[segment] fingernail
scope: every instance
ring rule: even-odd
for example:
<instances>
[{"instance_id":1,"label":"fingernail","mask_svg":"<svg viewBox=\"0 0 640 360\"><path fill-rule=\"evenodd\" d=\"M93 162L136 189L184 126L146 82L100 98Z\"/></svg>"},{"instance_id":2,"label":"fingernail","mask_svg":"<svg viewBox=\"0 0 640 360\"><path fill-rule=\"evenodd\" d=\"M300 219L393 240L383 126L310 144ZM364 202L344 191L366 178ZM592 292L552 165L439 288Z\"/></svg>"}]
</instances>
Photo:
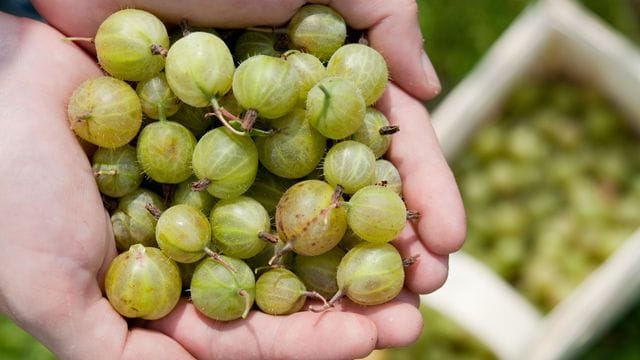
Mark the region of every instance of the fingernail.
<instances>
[{"instance_id":1,"label":"fingernail","mask_svg":"<svg viewBox=\"0 0 640 360\"><path fill-rule=\"evenodd\" d=\"M426 79L427 85L438 93L441 89L441 85L440 81L432 64L427 54L423 52L422 57L422 66Z\"/></svg>"}]
</instances>

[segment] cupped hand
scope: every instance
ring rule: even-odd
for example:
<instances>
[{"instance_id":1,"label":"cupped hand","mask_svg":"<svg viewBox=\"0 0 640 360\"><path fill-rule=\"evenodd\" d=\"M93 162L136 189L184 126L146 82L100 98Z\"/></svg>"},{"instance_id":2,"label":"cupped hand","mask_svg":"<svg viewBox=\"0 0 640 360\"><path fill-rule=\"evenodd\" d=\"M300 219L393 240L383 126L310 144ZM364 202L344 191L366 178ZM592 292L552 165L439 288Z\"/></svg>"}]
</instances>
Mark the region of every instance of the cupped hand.
<instances>
[{"instance_id":1,"label":"cupped hand","mask_svg":"<svg viewBox=\"0 0 640 360\"><path fill-rule=\"evenodd\" d=\"M422 329L422 320L418 307L419 303L418 294L434 291L444 283L448 271L447 254L458 249L465 236L464 214L455 181L440 150L436 137L428 121L428 115L421 103L391 84L378 104L379 108L389 116L392 124L397 124L402 128L394 137L388 156L397 166L402 176L404 197L408 208L419 212L422 217L409 223L394 243L404 258L418 255L417 262L406 268L405 290L393 301L379 306L363 307L343 299L337 309L321 313L306 311L287 316L274 317L255 311L244 321L222 323L210 320L199 314L190 303L183 302L166 318L146 324L151 328L171 336L198 358L312 358L353 358L366 355L375 348L406 346L414 342Z\"/></svg>"},{"instance_id":2,"label":"cupped hand","mask_svg":"<svg viewBox=\"0 0 640 360\"><path fill-rule=\"evenodd\" d=\"M441 153L424 107L413 97L428 98L440 90L423 66L422 47L414 6L391 8L383 1L332 1L332 5L355 27L371 27L369 41L387 57L393 79L403 90L391 84L377 106L402 129L395 137L388 157L399 167L404 183L404 194L408 207L421 213L422 217L408 226L395 243L404 256L420 255L419 261L407 270L406 288L398 298L384 305L366 308L344 301L340 310L321 313L303 312L284 317L275 317L253 311L245 321L222 323L209 320L198 314L190 303L183 301L166 319L132 327L113 310L101 293L102 274L115 252L108 216L103 208L87 158L69 129L66 120L66 101L73 90L82 80L101 74L94 60L73 44L60 42L62 35L46 25L3 15L0 24L0 118L5 130L0 133L0 166L4 174L0 181L0 242L5 249L0 257L4 268L0 272L0 309L63 358L128 357L197 358L351 358L365 355L375 348L406 345L414 342L422 327L417 294L435 290L445 281L447 272L447 254L461 247L465 234L464 213L453 177ZM234 27L282 24L304 3L300 1L220 1L212 1L212 13L189 7L190 1L180 3L179 9L169 1L131 3L125 5L148 9L168 20L189 19L193 24ZM114 1L80 2L59 0L35 3L50 23L69 36L92 35L103 18L124 5ZM384 40L391 30L403 32L407 43ZM415 56L405 56L408 48L415 50ZM403 58L388 55L405 53Z\"/></svg>"},{"instance_id":3,"label":"cupped hand","mask_svg":"<svg viewBox=\"0 0 640 360\"><path fill-rule=\"evenodd\" d=\"M126 321L113 310L101 291L102 275L108 262L116 255L109 217L103 207L87 157L70 130L66 115L67 100L74 88L83 80L102 74L95 62L76 46L62 41L63 35L44 24L0 13L0 172L0 247L0 311L36 337L61 358L66 359L158 357L187 358L191 355L173 339L158 332L140 328L129 329Z\"/></svg>"}]
</instances>

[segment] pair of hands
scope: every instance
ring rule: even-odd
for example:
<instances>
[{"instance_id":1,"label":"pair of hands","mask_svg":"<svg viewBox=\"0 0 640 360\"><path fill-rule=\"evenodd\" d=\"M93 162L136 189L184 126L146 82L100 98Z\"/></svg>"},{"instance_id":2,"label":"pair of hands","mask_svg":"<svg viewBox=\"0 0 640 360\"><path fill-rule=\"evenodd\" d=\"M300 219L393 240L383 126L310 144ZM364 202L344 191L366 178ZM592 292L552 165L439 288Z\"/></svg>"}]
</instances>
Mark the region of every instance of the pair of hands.
<instances>
[{"instance_id":1,"label":"pair of hands","mask_svg":"<svg viewBox=\"0 0 640 360\"><path fill-rule=\"evenodd\" d=\"M386 57L393 82L376 106L402 129L395 136L388 156L402 174L406 206L423 214L419 220L409 224L394 243L404 257L419 255L419 261L407 269L405 288L398 298L381 306L361 307L343 299L340 311L302 312L277 318L254 310L244 322L218 323L199 315L191 304L183 300L167 318L131 326L112 309L101 290L105 270L116 252L109 218L103 207L87 157L69 129L66 114L66 102L78 83L102 73L94 59L75 44L61 41L63 36L93 36L100 22L111 13L125 6L146 9L172 23L186 18L194 25L237 27L284 24L305 1L299 0L120 1L114 0L75 1L69 0L41 0L33 2L49 25L0 13L0 204L0 309L62 358L348 358L363 357L375 348L403 346L415 341L422 328L418 294L430 292L440 287L446 279L448 254L460 248L466 235L464 212L456 184L429 123L428 114L419 100L434 97L440 90L438 79L424 52L415 1L353 0L323 1L341 13L353 28L368 28L369 43Z\"/></svg>"}]
</instances>

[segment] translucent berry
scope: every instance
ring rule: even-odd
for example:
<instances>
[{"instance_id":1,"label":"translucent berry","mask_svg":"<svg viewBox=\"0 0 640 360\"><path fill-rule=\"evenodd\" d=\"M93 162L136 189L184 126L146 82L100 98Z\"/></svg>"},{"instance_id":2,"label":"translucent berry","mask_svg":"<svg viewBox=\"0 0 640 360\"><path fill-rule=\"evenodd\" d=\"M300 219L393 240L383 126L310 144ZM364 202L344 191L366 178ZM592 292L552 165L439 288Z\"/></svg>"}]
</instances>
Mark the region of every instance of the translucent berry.
<instances>
[{"instance_id":1,"label":"translucent berry","mask_svg":"<svg viewBox=\"0 0 640 360\"><path fill-rule=\"evenodd\" d=\"M337 280L339 291L332 301L341 295L345 295L355 303L363 305L377 305L390 301L400 293L404 283L404 268L402 259L396 248L389 244L379 244L363 243L354 247L342 258L337 271Z\"/></svg>"},{"instance_id":2,"label":"translucent berry","mask_svg":"<svg viewBox=\"0 0 640 360\"><path fill-rule=\"evenodd\" d=\"M166 316L176 305L181 295L181 280L179 270L176 264L162 253L159 249L136 244L127 251L117 256L109 266L105 278L105 290L108 300L117 312L126 317L153 320Z\"/></svg>"},{"instance_id":3,"label":"translucent berry","mask_svg":"<svg viewBox=\"0 0 640 360\"><path fill-rule=\"evenodd\" d=\"M313 87L308 93L306 102L307 114L307 118L310 124L322 134L328 138L335 139L342 139L352 135L363 124L366 107L363 97L352 81L346 79L335 77L327 77L322 80Z\"/></svg>"},{"instance_id":4,"label":"translucent berry","mask_svg":"<svg viewBox=\"0 0 640 360\"><path fill-rule=\"evenodd\" d=\"M132 244L141 244L145 246L157 246L155 238L155 231L157 220L154 214L155 210L159 212L165 209L163 199L155 193L146 189L140 188L129 194L119 199L118 207L111 216L112 227L116 242L116 246L119 251L126 251Z\"/></svg>"},{"instance_id":5,"label":"translucent berry","mask_svg":"<svg viewBox=\"0 0 640 360\"><path fill-rule=\"evenodd\" d=\"M129 145L125 145L117 148L98 148L92 156L92 167L98 188L105 195L118 198L131 193L139 187L143 179L143 175L142 170L137 161L135 149Z\"/></svg>"},{"instance_id":6,"label":"translucent berry","mask_svg":"<svg viewBox=\"0 0 640 360\"><path fill-rule=\"evenodd\" d=\"M294 47L314 55L323 61L328 60L334 52L344 44L347 33L346 23L340 14L328 6L316 4L310 4L300 8L292 18L288 26L288 35Z\"/></svg>"},{"instance_id":7,"label":"translucent berry","mask_svg":"<svg viewBox=\"0 0 640 360\"><path fill-rule=\"evenodd\" d=\"M156 75L163 69L165 62L162 52L169 48L169 39L167 31L162 21L152 14L138 9L123 9L112 14L99 25L94 41L98 60L103 69L116 78L128 81L139 81L148 79Z\"/></svg>"},{"instance_id":8,"label":"translucent berry","mask_svg":"<svg viewBox=\"0 0 640 360\"><path fill-rule=\"evenodd\" d=\"M352 80L360 91L364 99L367 106L371 105L377 101L385 90L387 84L388 74L387 66L384 58L379 52L372 48L362 44L348 44L343 46L334 53L327 65L328 76L337 76L346 78Z\"/></svg>"},{"instance_id":9,"label":"translucent berry","mask_svg":"<svg viewBox=\"0 0 640 360\"><path fill-rule=\"evenodd\" d=\"M325 157L323 165L324 175L325 181L334 187L340 185L346 194L352 194L365 186L373 184L375 180L375 156L369 147L361 143L352 140L348 140L337 143L330 148Z\"/></svg>"},{"instance_id":10,"label":"translucent berry","mask_svg":"<svg viewBox=\"0 0 640 360\"><path fill-rule=\"evenodd\" d=\"M137 135L142 123L142 110L139 98L134 90L126 82L110 77L104 76L85 81L75 89L69 101L67 110L68 114L68 119L73 130L79 137L89 142L102 147L113 148L122 146L128 143Z\"/></svg>"},{"instance_id":11,"label":"translucent berry","mask_svg":"<svg viewBox=\"0 0 640 360\"><path fill-rule=\"evenodd\" d=\"M224 262L228 263L235 271L231 271L230 269L214 259L208 258L199 263L192 277L190 290L191 300L198 311L210 318L219 321L229 321L246 317L252 306L255 298L255 278L252 270L242 261L231 257L221 256Z\"/></svg>"},{"instance_id":12,"label":"translucent berry","mask_svg":"<svg viewBox=\"0 0 640 360\"><path fill-rule=\"evenodd\" d=\"M270 121L270 127L276 131L265 137L257 137L255 141L258 151L259 159L262 165L275 175L286 178L292 179L304 177L317 167L325 151L326 143L326 138L311 126L306 118L306 112L301 109L294 109L287 115Z\"/></svg>"}]
</instances>

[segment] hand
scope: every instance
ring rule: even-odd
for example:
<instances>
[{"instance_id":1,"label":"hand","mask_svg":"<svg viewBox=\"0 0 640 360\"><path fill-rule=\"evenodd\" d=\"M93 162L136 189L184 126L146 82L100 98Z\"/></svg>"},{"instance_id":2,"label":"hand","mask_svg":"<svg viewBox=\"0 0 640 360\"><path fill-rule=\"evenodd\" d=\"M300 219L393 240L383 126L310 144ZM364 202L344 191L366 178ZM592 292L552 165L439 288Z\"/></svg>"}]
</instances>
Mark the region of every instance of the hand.
<instances>
[{"instance_id":1,"label":"hand","mask_svg":"<svg viewBox=\"0 0 640 360\"><path fill-rule=\"evenodd\" d=\"M407 289L393 302L377 307L363 308L344 301L344 312L332 311L320 314L304 312L285 317L273 317L254 311L246 321L228 324L211 321L197 314L190 304L183 302L166 319L147 323L145 327L128 327L126 321L113 311L101 292L102 274L115 254L110 224L97 192L88 160L70 131L66 119L66 101L73 90L81 81L100 74L94 60L83 53L73 44L59 42L62 35L46 25L2 15L0 23L0 65L0 122L6 126L0 134L0 168L5 175L0 179L0 242L4 247L0 260L4 266L0 276L0 309L63 358L159 356L165 358L258 357L312 357L343 358L364 356L375 347L400 346L413 342L421 330L417 293L432 291L443 283L447 272L446 255L460 246L464 237L464 214L453 178L441 154L423 105L392 85L378 105L396 124L401 119L401 127L389 155L400 169L405 183L405 197L409 207L420 211L424 217L407 228L396 242L404 256L420 254L420 261L408 270ZM46 19L69 36L93 35L100 21L118 8L118 4L59 1L36 2ZM290 1L260 1L259 11L248 0L246 8L234 4L234 13L218 4L213 25L263 25L283 23L302 3ZM426 98L440 90L423 82L400 82L401 62L388 56L393 79L415 96ZM185 13L187 6L182 2L179 10L170 9L172 2L160 2L154 7L143 7L161 15L178 14L198 25L204 12ZM401 43L376 40L375 32L382 38L385 32L371 30L370 39L373 46L390 51ZM418 79L417 72L421 74L420 55L416 55L412 72L404 79ZM368 21L378 30L384 25L392 29L394 21ZM264 8L270 4L274 11L266 18ZM399 19L391 16L372 16L378 19ZM417 26L412 33L419 38ZM349 22L357 26L345 12Z\"/></svg>"},{"instance_id":2,"label":"hand","mask_svg":"<svg viewBox=\"0 0 640 360\"><path fill-rule=\"evenodd\" d=\"M388 62L392 79L408 93L419 99L428 99L437 95L441 90L440 83L432 65L423 49L423 41L417 17L418 9L416 2L412 0L316 0L312 1L294 0L209 0L205 1L193 0L180 1L164 0L99 0L78 2L67 0L33 0L34 5L50 24L69 36L93 37L100 23L111 13L125 7L133 7L148 10L166 21L177 24L183 19L187 19L192 26L211 26L223 28L240 28L261 25L284 25L304 3L320 3L329 5L341 14L349 25L357 29L368 29L368 39L371 46L382 52Z\"/></svg>"},{"instance_id":3,"label":"hand","mask_svg":"<svg viewBox=\"0 0 640 360\"><path fill-rule=\"evenodd\" d=\"M156 354L160 357L187 358L191 355L174 340L164 334L141 328L128 329L127 322L114 311L102 294L100 286L106 266L115 255L114 242L107 213L103 209L87 157L70 130L66 116L67 98L82 80L102 74L94 61L75 45L61 41L62 35L47 25L0 13L0 124L4 127L0 134L0 170L5 174L0 179L0 244L4 250L0 253L0 311L36 337L61 358L94 358L145 357Z\"/></svg>"}]
</instances>

